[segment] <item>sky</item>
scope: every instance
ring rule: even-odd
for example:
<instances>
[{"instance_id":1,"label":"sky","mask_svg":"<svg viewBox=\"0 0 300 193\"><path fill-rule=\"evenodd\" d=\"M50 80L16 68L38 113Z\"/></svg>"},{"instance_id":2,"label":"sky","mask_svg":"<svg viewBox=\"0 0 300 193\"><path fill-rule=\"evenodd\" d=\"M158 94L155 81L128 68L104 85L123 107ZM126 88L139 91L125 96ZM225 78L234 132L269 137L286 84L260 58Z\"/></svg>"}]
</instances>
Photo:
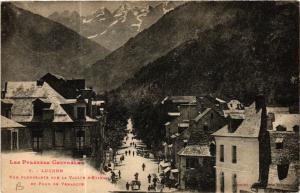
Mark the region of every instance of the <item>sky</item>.
<instances>
[{"instance_id":1,"label":"sky","mask_svg":"<svg viewBox=\"0 0 300 193\"><path fill-rule=\"evenodd\" d=\"M94 12L98 9L102 7L106 7L108 9L112 12L118 8L125 1L17 1L19 2L14 2L15 5L19 7L30 11L37 14L47 17L51 14L56 11L58 12L62 12L66 10L71 11L77 11L80 15L85 16L90 14ZM126 1L126 4L128 4L131 6L144 7L148 5L154 6L157 5L163 1ZM178 5L181 2L177 2Z\"/></svg>"}]
</instances>

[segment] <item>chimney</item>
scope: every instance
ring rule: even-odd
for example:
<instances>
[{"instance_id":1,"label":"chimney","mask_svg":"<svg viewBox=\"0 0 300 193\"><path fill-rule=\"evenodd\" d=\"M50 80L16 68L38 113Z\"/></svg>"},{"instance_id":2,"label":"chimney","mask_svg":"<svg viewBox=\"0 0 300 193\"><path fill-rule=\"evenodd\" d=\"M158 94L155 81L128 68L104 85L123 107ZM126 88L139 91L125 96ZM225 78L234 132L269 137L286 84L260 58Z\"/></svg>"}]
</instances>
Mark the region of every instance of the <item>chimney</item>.
<instances>
[{"instance_id":1,"label":"chimney","mask_svg":"<svg viewBox=\"0 0 300 193\"><path fill-rule=\"evenodd\" d=\"M37 80L37 86L43 86L44 81L41 79L42 80Z\"/></svg>"},{"instance_id":2,"label":"chimney","mask_svg":"<svg viewBox=\"0 0 300 193\"><path fill-rule=\"evenodd\" d=\"M265 98L263 94L260 94L256 96L255 101L255 107L258 112L260 109L264 109L266 107Z\"/></svg>"}]
</instances>

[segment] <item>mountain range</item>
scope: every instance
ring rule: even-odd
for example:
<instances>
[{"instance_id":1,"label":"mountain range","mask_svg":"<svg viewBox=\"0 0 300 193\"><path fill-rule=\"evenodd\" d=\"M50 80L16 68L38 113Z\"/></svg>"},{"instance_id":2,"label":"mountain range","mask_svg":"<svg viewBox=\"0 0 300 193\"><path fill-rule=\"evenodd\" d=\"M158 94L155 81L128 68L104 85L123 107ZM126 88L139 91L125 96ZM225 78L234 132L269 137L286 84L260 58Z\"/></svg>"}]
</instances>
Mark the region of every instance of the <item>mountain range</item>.
<instances>
[{"instance_id":1,"label":"mountain range","mask_svg":"<svg viewBox=\"0 0 300 193\"><path fill-rule=\"evenodd\" d=\"M212 93L224 98L236 97L244 102L252 102L253 98L257 92L262 90L268 97L268 101L272 104L290 104L298 100L297 85L291 83L291 79L298 77L299 68L299 17L299 3L287 2L188 2L166 13L156 22L130 39L122 46L109 54L107 50L95 43L81 36L74 31L58 23L15 7L8 3L2 3L2 77L14 80L30 80L39 78L39 74L47 72L58 73L70 78L78 75L83 78L100 93L107 91L117 94L129 104L137 103L141 98L149 98L154 101L160 99L166 95L200 95ZM121 24L125 17L125 24L130 15L122 16L123 7L111 14L123 18L118 20ZM99 17L111 13L103 9L98 12ZM86 17L85 23L90 19Z\"/></svg>"},{"instance_id":2,"label":"mountain range","mask_svg":"<svg viewBox=\"0 0 300 193\"><path fill-rule=\"evenodd\" d=\"M102 45L110 50L115 50L121 46L131 38L150 26L154 23L166 13L174 9L177 5L173 2L164 2L154 6L141 7L133 6L128 3L124 2L117 9L112 12L104 7L99 8L96 12L86 16L82 16L76 11L72 11L55 12L49 15L48 18L55 21L60 23L76 31L83 36L88 38Z\"/></svg>"},{"instance_id":3,"label":"mountain range","mask_svg":"<svg viewBox=\"0 0 300 193\"><path fill-rule=\"evenodd\" d=\"M257 94L265 94L269 105L291 105L299 102L299 83L290 81L299 76L299 21L298 16L299 12L297 3L257 2L201 2L199 3L189 3L167 15L149 29L157 39L160 39L162 43L156 45L156 50L161 49L166 41L171 42L168 35L153 33L162 30L162 26L168 29L168 33L178 37L178 33L173 33L172 27L165 24L172 18L177 18L183 15L198 29L195 38L184 42L176 46L167 53L140 68L134 75L114 91L129 105L136 104L142 99L147 98L153 102L161 100L166 96L175 95L198 95L212 94L227 99L238 99L247 104L252 102ZM183 32L187 25L182 20L178 20L177 30ZM138 46L141 41L136 41L141 36L137 36L132 46ZM127 57L135 58L137 54L128 52ZM153 54L150 46L148 46L148 55ZM111 59L115 52L108 56L105 60ZM189 12L196 19L194 20L189 17Z\"/></svg>"},{"instance_id":4,"label":"mountain range","mask_svg":"<svg viewBox=\"0 0 300 193\"><path fill-rule=\"evenodd\" d=\"M109 52L109 50L90 40L81 36L74 31L58 23L33 13L19 8L10 3L1 3L1 66L2 82L6 80L32 80L37 79L48 72L57 73L70 78L80 76L83 69L87 68L98 60L104 58Z\"/></svg>"}]
</instances>

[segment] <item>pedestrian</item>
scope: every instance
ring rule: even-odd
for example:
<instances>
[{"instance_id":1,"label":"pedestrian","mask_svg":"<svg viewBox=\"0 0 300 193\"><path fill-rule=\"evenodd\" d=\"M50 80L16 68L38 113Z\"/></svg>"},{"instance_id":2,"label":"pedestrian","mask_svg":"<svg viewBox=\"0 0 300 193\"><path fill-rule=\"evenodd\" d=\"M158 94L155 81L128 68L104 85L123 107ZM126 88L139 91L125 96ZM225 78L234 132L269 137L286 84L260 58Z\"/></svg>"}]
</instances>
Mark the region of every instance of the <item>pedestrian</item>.
<instances>
[{"instance_id":1,"label":"pedestrian","mask_svg":"<svg viewBox=\"0 0 300 193\"><path fill-rule=\"evenodd\" d=\"M158 181L157 177L154 177L153 180L154 187L156 187L157 179Z\"/></svg>"},{"instance_id":2,"label":"pedestrian","mask_svg":"<svg viewBox=\"0 0 300 193\"><path fill-rule=\"evenodd\" d=\"M135 180L138 180L138 175L140 174L136 173L133 175L135 176Z\"/></svg>"},{"instance_id":3,"label":"pedestrian","mask_svg":"<svg viewBox=\"0 0 300 193\"><path fill-rule=\"evenodd\" d=\"M119 169L118 175L119 173L119 178L121 178L121 171Z\"/></svg>"},{"instance_id":4,"label":"pedestrian","mask_svg":"<svg viewBox=\"0 0 300 193\"><path fill-rule=\"evenodd\" d=\"M151 175L149 174L147 178L148 178L148 183L151 183Z\"/></svg>"},{"instance_id":5,"label":"pedestrian","mask_svg":"<svg viewBox=\"0 0 300 193\"><path fill-rule=\"evenodd\" d=\"M129 190L129 186L130 186L128 182L126 184L126 190Z\"/></svg>"},{"instance_id":6,"label":"pedestrian","mask_svg":"<svg viewBox=\"0 0 300 193\"><path fill-rule=\"evenodd\" d=\"M127 156L127 151L125 151L125 155Z\"/></svg>"},{"instance_id":7,"label":"pedestrian","mask_svg":"<svg viewBox=\"0 0 300 193\"><path fill-rule=\"evenodd\" d=\"M142 167L143 171L144 171L146 166L145 165L143 162Z\"/></svg>"},{"instance_id":8,"label":"pedestrian","mask_svg":"<svg viewBox=\"0 0 300 193\"><path fill-rule=\"evenodd\" d=\"M129 155L130 157L131 152L129 149Z\"/></svg>"}]
</instances>

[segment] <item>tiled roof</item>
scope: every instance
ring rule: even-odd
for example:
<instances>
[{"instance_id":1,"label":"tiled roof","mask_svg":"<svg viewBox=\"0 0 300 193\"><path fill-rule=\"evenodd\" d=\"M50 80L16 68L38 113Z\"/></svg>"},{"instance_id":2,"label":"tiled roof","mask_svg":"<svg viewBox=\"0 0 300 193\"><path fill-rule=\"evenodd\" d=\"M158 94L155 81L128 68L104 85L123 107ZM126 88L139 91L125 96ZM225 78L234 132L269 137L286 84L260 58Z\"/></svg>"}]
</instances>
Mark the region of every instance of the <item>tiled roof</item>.
<instances>
[{"instance_id":1,"label":"tiled roof","mask_svg":"<svg viewBox=\"0 0 300 193\"><path fill-rule=\"evenodd\" d=\"M178 154L180 156L199 156L197 157L211 156L209 149L209 146L205 145L190 145L188 146L187 146L179 151Z\"/></svg>"},{"instance_id":2,"label":"tiled roof","mask_svg":"<svg viewBox=\"0 0 300 193\"><path fill-rule=\"evenodd\" d=\"M14 121L3 116L1 116L1 129L8 128L21 128L26 127Z\"/></svg>"},{"instance_id":3,"label":"tiled roof","mask_svg":"<svg viewBox=\"0 0 300 193\"><path fill-rule=\"evenodd\" d=\"M32 102L37 99L45 100L51 104L50 109L54 110L54 118L53 122L73 122L69 115L67 113L62 107L61 104L67 103L67 100L58 93L53 89L45 82L42 86L38 86L35 81L29 82L7 82L7 90L6 97L13 101L12 112L12 119L18 122L30 122L34 121L33 118L33 107Z\"/></svg>"},{"instance_id":4,"label":"tiled roof","mask_svg":"<svg viewBox=\"0 0 300 193\"><path fill-rule=\"evenodd\" d=\"M255 103L254 103L247 108L245 108L245 118L239 127L232 133L230 133L228 129L228 125L226 125L211 135L218 136L245 137L258 137L260 132L261 120L262 110L260 110L257 112L255 107Z\"/></svg>"},{"instance_id":5,"label":"tiled roof","mask_svg":"<svg viewBox=\"0 0 300 193\"><path fill-rule=\"evenodd\" d=\"M219 98L215 98L216 100L217 101L221 103L225 103L227 102Z\"/></svg>"},{"instance_id":6,"label":"tiled roof","mask_svg":"<svg viewBox=\"0 0 300 193\"><path fill-rule=\"evenodd\" d=\"M276 130L276 127L280 125L284 127L286 127L287 131L293 131L293 127L296 125L300 126L300 114L275 114L275 121L273 123L273 130Z\"/></svg>"},{"instance_id":7,"label":"tiled roof","mask_svg":"<svg viewBox=\"0 0 300 193\"><path fill-rule=\"evenodd\" d=\"M211 108L206 108L205 110L194 119L194 121L198 122L199 120L209 112L213 109Z\"/></svg>"},{"instance_id":8,"label":"tiled roof","mask_svg":"<svg viewBox=\"0 0 300 193\"><path fill-rule=\"evenodd\" d=\"M163 105L165 101L169 100L173 102L174 103L196 103L197 101L196 96L169 96L165 98L162 102Z\"/></svg>"}]
</instances>

